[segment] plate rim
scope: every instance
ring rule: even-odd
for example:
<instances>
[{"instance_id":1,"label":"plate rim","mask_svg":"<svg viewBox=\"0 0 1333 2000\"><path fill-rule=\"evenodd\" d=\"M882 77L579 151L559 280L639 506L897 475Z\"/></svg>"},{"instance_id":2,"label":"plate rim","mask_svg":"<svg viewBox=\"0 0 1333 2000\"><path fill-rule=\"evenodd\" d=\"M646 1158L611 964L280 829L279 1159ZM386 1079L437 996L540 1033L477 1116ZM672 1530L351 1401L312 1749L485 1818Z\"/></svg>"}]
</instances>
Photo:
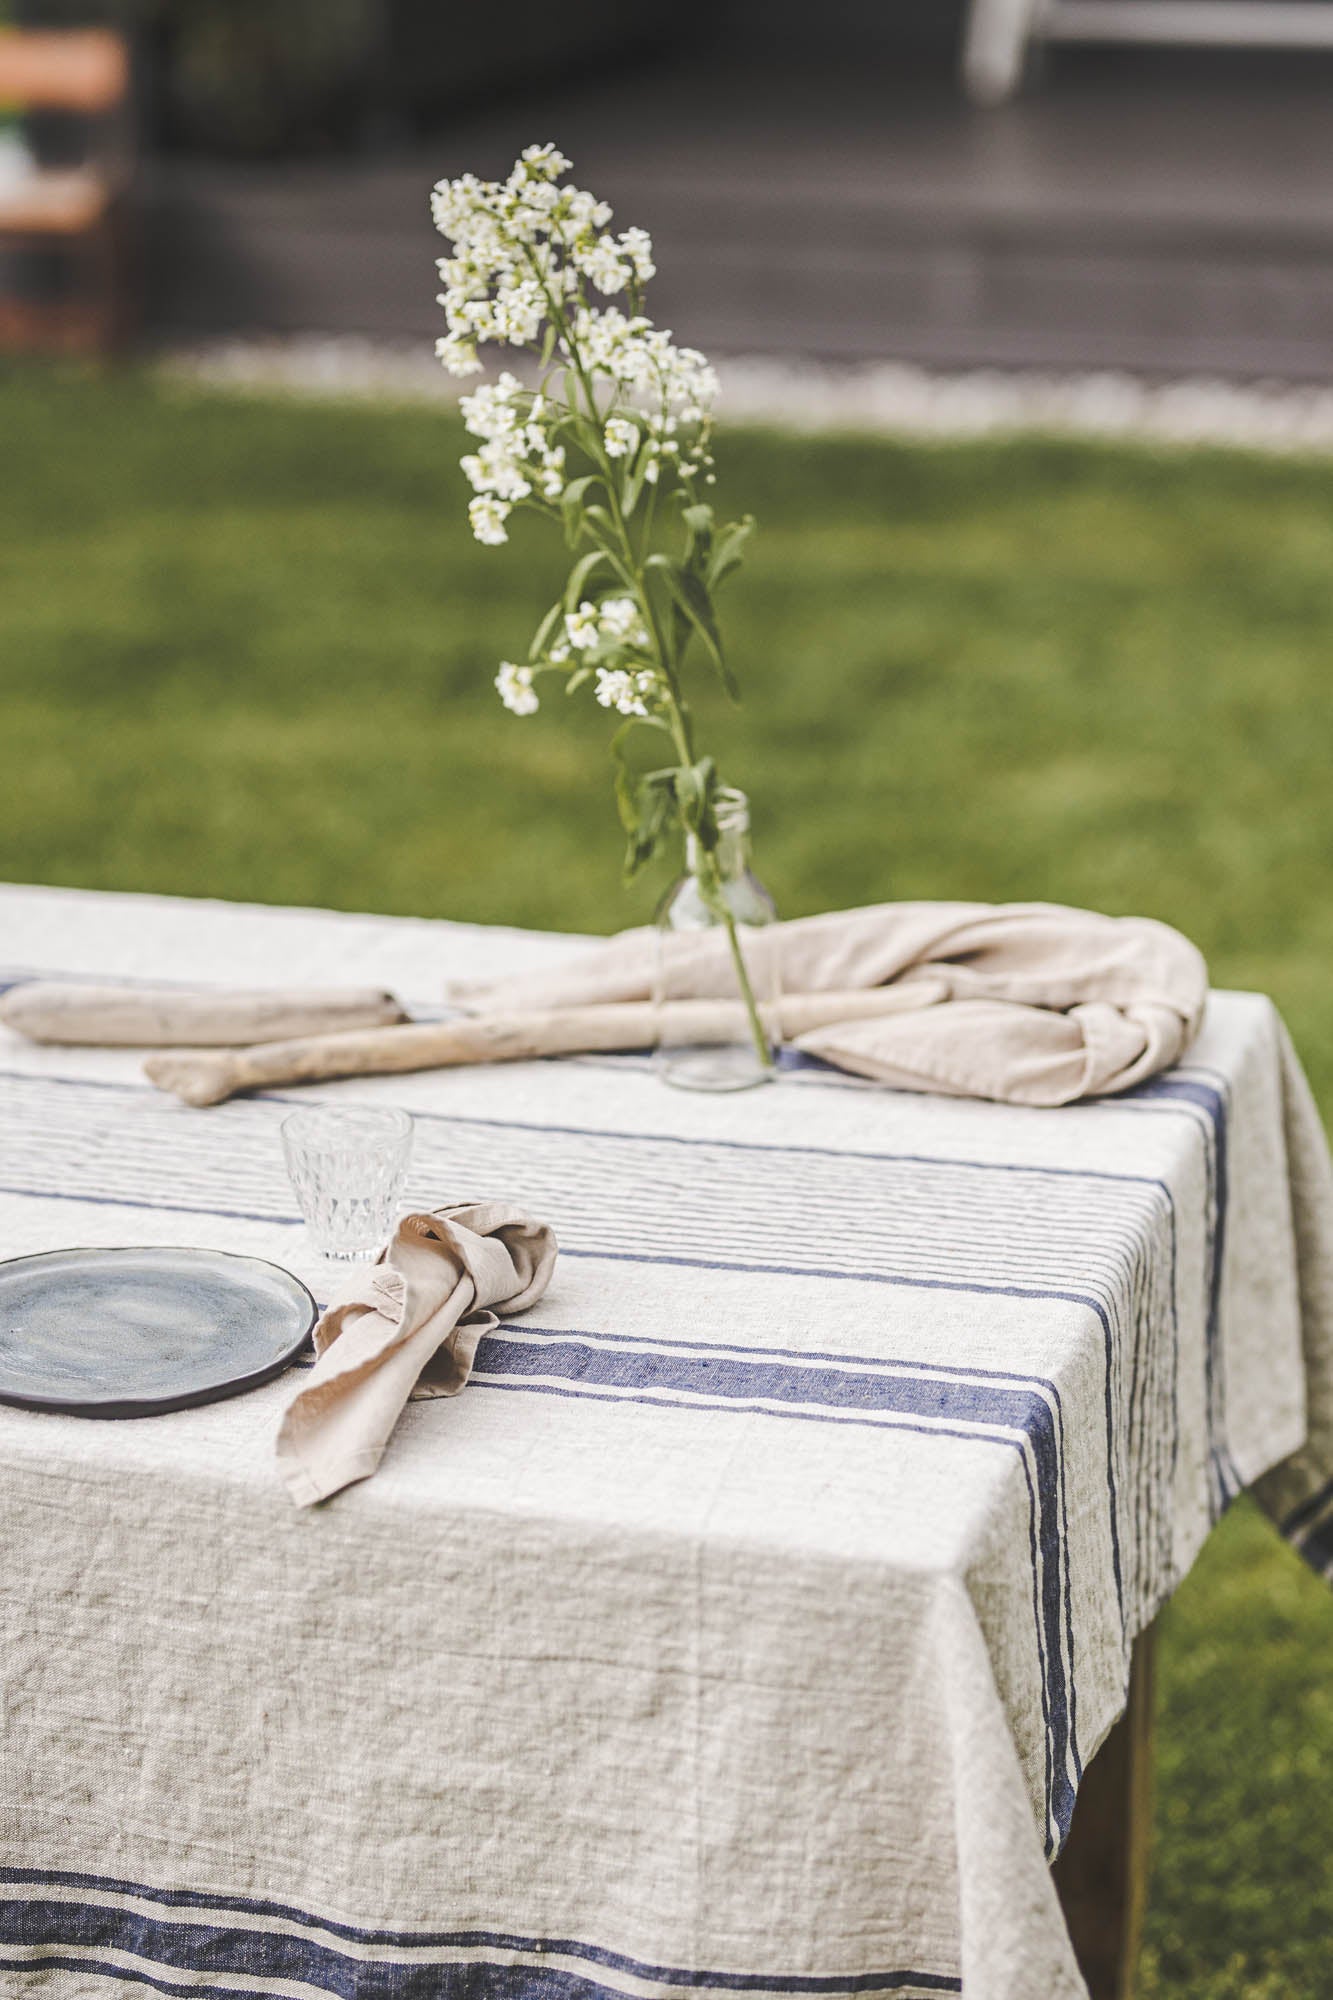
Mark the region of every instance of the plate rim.
<instances>
[{"instance_id":1,"label":"plate rim","mask_svg":"<svg viewBox=\"0 0 1333 2000\"><path fill-rule=\"evenodd\" d=\"M69 1245L0 1258L0 1276L13 1265L32 1264L62 1256L156 1252L198 1255L261 1266L286 1278L309 1303L309 1317L296 1343L275 1360L226 1382L163 1397L136 1397L96 1402L27 1394L0 1386L0 1405L35 1411L94 1419L127 1419L165 1414L225 1400L267 1383L292 1365L305 1345L319 1317L319 1307L308 1285L291 1271L268 1258L245 1252L220 1250L205 1245L141 1244Z\"/></svg>"}]
</instances>

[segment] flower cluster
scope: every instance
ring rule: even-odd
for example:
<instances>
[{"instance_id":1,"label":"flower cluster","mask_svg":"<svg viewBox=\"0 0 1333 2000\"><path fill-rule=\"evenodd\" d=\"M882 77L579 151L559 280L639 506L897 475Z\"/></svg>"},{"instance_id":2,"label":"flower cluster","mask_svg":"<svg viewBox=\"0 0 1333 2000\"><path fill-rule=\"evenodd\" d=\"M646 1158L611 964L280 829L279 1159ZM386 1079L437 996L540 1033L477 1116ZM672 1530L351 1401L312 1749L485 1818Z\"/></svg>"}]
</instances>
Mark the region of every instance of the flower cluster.
<instances>
[{"instance_id":1,"label":"flower cluster","mask_svg":"<svg viewBox=\"0 0 1333 2000\"><path fill-rule=\"evenodd\" d=\"M613 708L623 715L643 718L650 714L649 701L658 692L658 677L654 671L598 668L596 676L596 699L602 707Z\"/></svg>"},{"instance_id":2,"label":"flower cluster","mask_svg":"<svg viewBox=\"0 0 1333 2000\"><path fill-rule=\"evenodd\" d=\"M539 698L533 686L533 668L503 661L495 680L495 685L506 708L518 715L529 715L539 708Z\"/></svg>"},{"instance_id":3,"label":"flower cluster","mask_svg":"<svg viewBox=\"0 0 1333 2000\"><path fill-rule=\"evenodd\" d=\"M578 677L570 681L571 688L594 673L596 701L626 716L647 717L662 695L664 684L658 668L639 657L650 649L652 639L635 598L628 596L611 596L598 603L586 599L563 618L560 637L535 666L503 662L494 682L504 705L518 716L534 714L540 705L534 682L537 673L559 669Z\"/></svg>"},{"instance_id":4,"label":"flower cluster","mask_svg":"<svg viewBox=\"0 0 1333 2000\"><path fill-rule=\"evenodd\" d=\"M565 180L571 162L552 145L527 147L503 182L467 176L438 183L431 198L435 224L450 241L450 254L438 262L447 332L436 345L439 359L458 376L480 371L479 349L489 342L532 351L537 359L529 387L507 370L460 399L464 424L475 445L461 461L472 490L468 516L478 542L505 544L514 508L527 506L557 517L578 557L578 580L595 579L591 594L547 614L526 665L502 662L494 685L512 712L528 716L539 708L536 677L558 671L571 694L588 683L601 706L664 727L687 764L689 727L677 680L681 655L699 635L729 687L707 595L715 578L736 564L740 525L718 531L698 489L714 481L710 444L717 379L705 356L653 324L643 311L643 288L655 274L652 241L642 228L613 233L611 207ZM673 524L667 497L680 503L674 525L689 536L681 562L654 550L653 533ZM600 597L610 570L621 589Z\"/></svg>"},{"instance_id":5,"label":"flower cluster","mask_svg":"<svg viewBox=\"0 0 1333 2000\"><path fill-rule=\"evenodd\" d=\"M484 182L471 175L437 184L431 197L435 227L453 243L454 255L436 264L445 289L440 298L450 331L437 344L437 354L453 374L471 374L479 370L478 345L491 340L523 347L536 341L544 321L566 301L585 298L588 286L608 298L639 286L654 275L651 240L644 230L629 229L616 238L607 231L612 209L585 191L556 184L572 163L551 145L527 147L503 183Z\"/></svg>"},{"instance_id":6,"label":"flower cluster","mask_svg":"<svg viewBox=\"0 0 1333 2000\"><path fill-rule=\"evenodd\" d=\"M670 332L656 327L642 314L627 315L616 306L597 308L581 305L570 320L570 343L591 370L610 378L643 404L692 425L706 420L718 388L717 375L703 354L694 348L674 346Z\"/></svg>"},{"instance_id":7,"label":"flower cluster","mask_svg":"<svg viewBox=\"0 0 1333 2000\"><path fill-rule=\"evenodd\" d=\"M470 519L476 539L495 546L507 540L506 522L514 504L534 494L556 503L565 489L565 447L554 441L545 397L528 394L513 375L505 371L494 385L484 385L460 402L467 432L483 441L479 451L465 456L460 463L477 497L470 504Z\"/></svg>"},{"instance_id":8,"label":"flower cluster","mask_svg":"<svg viewBox=\"0 0 1333 2000\"><path fill-rule=\"evenodd\" d=\"M631 596L605 598L599 605L584 599L575 612L566 615L565 628L568 644L576 650L587 652L621 647L646 648L651 641L637 602Z\"/></svg>"},{"instance_id":9,"label":"flower cluster","mask_svg":"<svg viewBox=\"0 0 1333 2000\"><path fill-rule=\"evenodd\" d=\"M528 147L503 182L484 182L471 175L437 184L431 199L436 226L452 240L454 255L438 261L448 333L437 342L437 356L456 375L480 370L479 345L489 342L533 348L547 331L551 353L590 383L603 377L626 410L602 414L600 447L607 462L620 461L640 485L656 486L669 466L686 478L713 479L709 440L716 376L702 353L674 342L640 312L590 303L590 294L636 300L655 270L651 238L639 227L610 234L611 208L587 192L558 182L571 163L553 146ZM483 443L461 461L474 492L469 518L477 540L494 547L508 540L507 522L514 505L531 499L558 505L565 489L570 406L526 390L507 372L461 401L467 429Z\"/></svg>"}]
</instances>

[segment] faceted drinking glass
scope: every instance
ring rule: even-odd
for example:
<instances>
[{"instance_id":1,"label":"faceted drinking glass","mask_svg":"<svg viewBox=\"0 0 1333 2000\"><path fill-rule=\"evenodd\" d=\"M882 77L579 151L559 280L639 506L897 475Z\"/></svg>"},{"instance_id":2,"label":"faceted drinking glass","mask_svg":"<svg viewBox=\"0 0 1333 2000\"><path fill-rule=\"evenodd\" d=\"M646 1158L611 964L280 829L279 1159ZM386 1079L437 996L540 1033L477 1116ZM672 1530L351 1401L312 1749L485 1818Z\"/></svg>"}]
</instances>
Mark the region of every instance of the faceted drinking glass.
<instances>
[{"instance_id":1,"label":"faceted drinking glass","mask_svg":"<svg viewBox=\"0 0 1333 2000\"><path fill-rule=\"evenodd\" d=\"M413 1142L411 1116L398 1109L351 1105L306 1107L292 1113L282 1122L281 1133L289 1176L312 1241L324 1257L341 1261L370 1261L388 1241L396 1217L395 1206Z\"/></svg>"}]
</instances>

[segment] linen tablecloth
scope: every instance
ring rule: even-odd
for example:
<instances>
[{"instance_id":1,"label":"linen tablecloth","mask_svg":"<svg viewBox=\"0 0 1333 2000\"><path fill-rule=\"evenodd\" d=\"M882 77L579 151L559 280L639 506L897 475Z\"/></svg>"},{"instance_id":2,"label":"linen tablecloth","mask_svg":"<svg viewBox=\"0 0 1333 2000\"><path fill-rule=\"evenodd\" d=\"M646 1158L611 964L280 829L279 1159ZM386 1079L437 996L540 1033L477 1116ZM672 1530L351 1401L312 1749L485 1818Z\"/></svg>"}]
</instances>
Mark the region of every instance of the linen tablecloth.
<instances>
[{"instance_id":1,"label":"linen tablecloth","mask_svg":"<svg viewBox=\"0 0 1333 2000\"><path fill-rule=\"evenodd\" d=\"M967 1994L970 2000L1054 2000L1083 1993L1046 1865L1068 1831L1081 1773L1123 1705L1131 1642L1179 1580L1230 1497L1255 1480L1317 1566L1333 1570L1333 1208L1324 1140L1275 1011L1261 996L1218 994L1184 1064L1129 1096L1049 1112L894 1093L813 1067L741 1098L670 1092L639 1058L594 1058L323 1086L322 1096L400 1103L417 1114L412 1206L502 1194L556 1226L562 1262L539 1309L485 1341L463 1397L410 1405L376 1477L319 1509L295 1510L277 1480L271 1444L289 1381L211 1408L121 1424L0 1410L0 1638L6 1720L0 1757L0 1991L27 2000L170 1994L360 2000L644 2000L671 1995ZM317 1282L279 1157L283 1094L192 1112L142 1086L133 1054L39 1047L0 1040L0 1252L82 1243L196 1243L269 1256ZM45 890L0 891L2 972L260 983L383 982L428 1007L451 979L502 974L566 954L570 941L461 926Z\"/></svg>"}]
</instances>

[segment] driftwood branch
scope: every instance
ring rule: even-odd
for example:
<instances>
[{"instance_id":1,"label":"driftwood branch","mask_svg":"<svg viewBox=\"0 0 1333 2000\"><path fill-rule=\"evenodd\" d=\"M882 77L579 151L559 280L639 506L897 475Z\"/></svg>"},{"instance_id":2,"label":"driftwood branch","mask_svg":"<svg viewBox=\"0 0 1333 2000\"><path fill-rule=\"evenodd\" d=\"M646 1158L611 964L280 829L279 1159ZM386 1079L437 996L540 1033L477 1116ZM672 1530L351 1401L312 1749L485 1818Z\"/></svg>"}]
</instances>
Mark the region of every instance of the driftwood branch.
<instances>
[{"instance_id":1,"label":"driftwood branch","mask_svg":"<svg viewBox=\"0 0 1333 2000\"><path fill-rule=\"evenodd\" d=\"M151 1082L196 1106L212 1105L243 1091L350 1076L402 1072L578 1053L635 1050L653 1046L664 1031L675 1041L716 1042L746 1033L741 1003L722 1000L683 1000L657 1006L649 1002L618 1003L320 1035L213 1053L202 1050L152 1056L144 1066ZM771 1033L785 1040L836 1022L874 1017L922 1005L922 987L905 987L790 996L763 1011Z\"/></svg>"},{"instance_id":2,"label":"driftwood branch","mask_svg":"<svg viewBox=\"0 0 1333 2000\"><path fill-rule=\"evenodd\" d=\"M368 1029L405 1021L407 1015L391 994L379 989L316 989L208 991L31 980L15 987L0 999L0 1023L34 1040L48 1043L152 1047L230 1047L344 1030Z\"/></svg>"}]
</instances>

